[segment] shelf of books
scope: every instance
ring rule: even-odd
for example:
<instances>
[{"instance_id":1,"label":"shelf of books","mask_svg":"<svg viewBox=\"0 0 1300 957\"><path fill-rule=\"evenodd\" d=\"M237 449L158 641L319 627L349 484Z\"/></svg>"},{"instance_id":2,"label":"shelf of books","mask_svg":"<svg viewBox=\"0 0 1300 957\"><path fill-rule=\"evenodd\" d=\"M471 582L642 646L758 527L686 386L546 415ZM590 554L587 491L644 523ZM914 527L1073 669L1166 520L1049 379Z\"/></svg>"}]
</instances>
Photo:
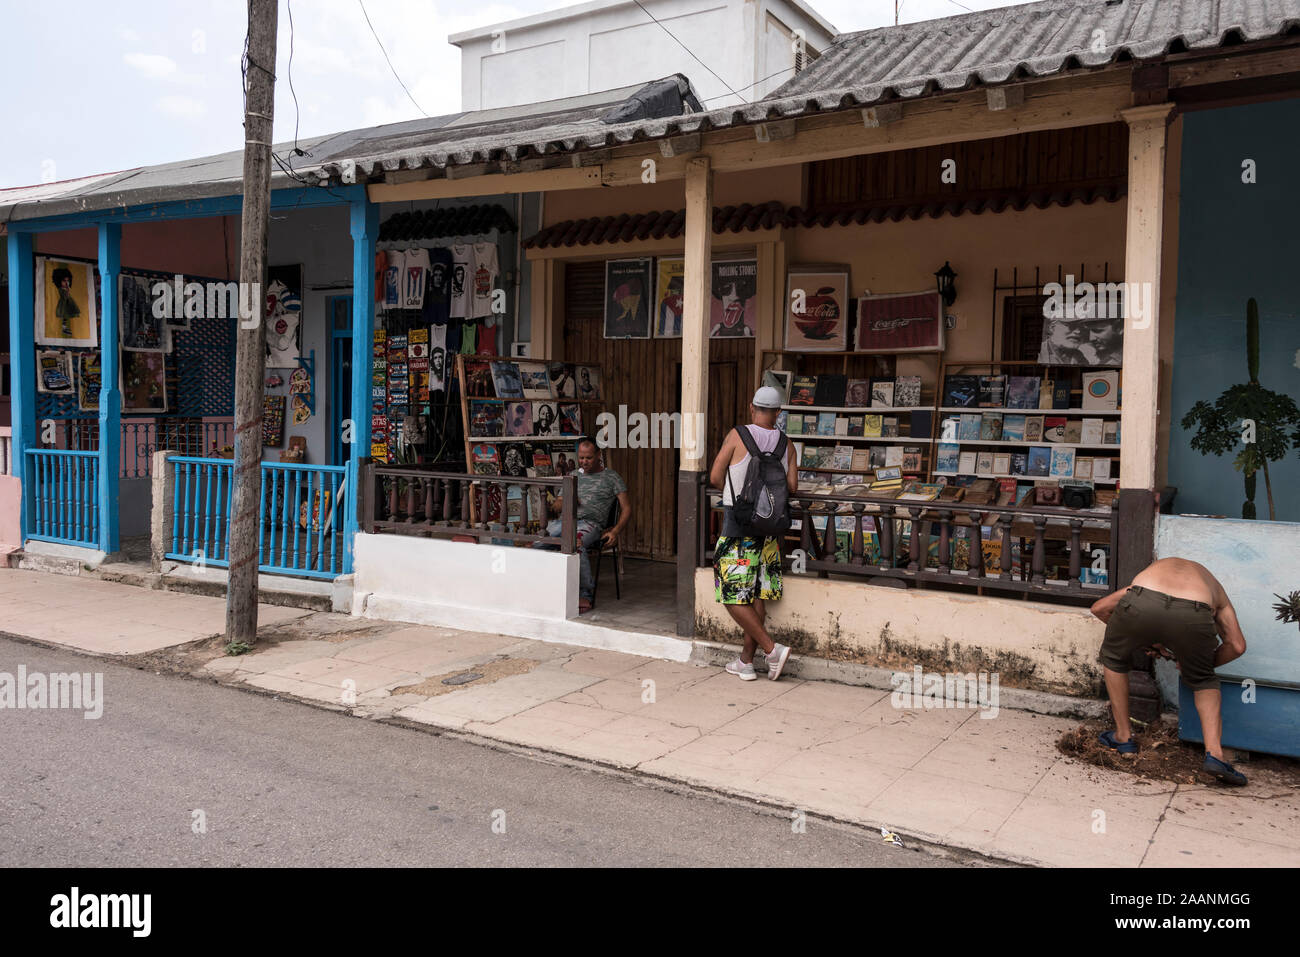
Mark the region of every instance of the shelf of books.
<instances>
[{"instance_id":1,"label":"shelf of books","mask_svg":"<svg viewBox=\"0 0 1300 957\"><path fill-rule=\"evenodd\" d=\"M904 483L920 481L932 468L933 435L937 401L938 353L910 354L906 357L929 374L887 374L897 368L895 357L854 353L806 355L784 350L764 350L762 385L774 386L783 397L782 412L778 422L792 442L799 467L799 489L804 492L827 493L868 488L877 493L895 493ZM844 359L839 372L803 373L802 367L817 362L825 367L827 357ZM767 368L776 361L794 368L780 369Z\"/></svg>"},{"instance_id":2,"label":"shelf of books","mask_svg":"<svg viewBox=\"0 0 1300 957\"><path fill-rule=\"evenodd\" d=\"M941 372L943 387L938 414L932 481L967 487L990 479L998 484L997 505L1020 503L1035 485L1084 486L1093 489L1096 505L1105 506L1113 502L1119 478L1121 369L1045 366L1034 362L944 363Z\"/></svg>"},{"instance_id":3,"label":"shelf of books","mask_svg":"<svg viewBox=\"0 0 1300 957\"><path fill-rule=\"evenodd\" d=\"M576 468L576 443L594 423L601 400L601 371L599 366L538 360L515 360L503 357L457 355L456 372L459 381L466 448L466 460L473 474L541 477L565 475Z\"/></svg>"}]
</instances>

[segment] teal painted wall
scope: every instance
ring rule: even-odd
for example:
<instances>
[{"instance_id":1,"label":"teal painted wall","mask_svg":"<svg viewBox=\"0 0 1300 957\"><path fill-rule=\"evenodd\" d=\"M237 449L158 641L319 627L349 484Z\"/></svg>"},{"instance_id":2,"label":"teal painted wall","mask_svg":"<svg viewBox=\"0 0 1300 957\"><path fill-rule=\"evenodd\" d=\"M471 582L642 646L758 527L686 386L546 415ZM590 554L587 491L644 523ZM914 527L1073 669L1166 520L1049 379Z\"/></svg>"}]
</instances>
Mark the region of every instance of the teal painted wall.
<instances>
[{"instance_id":1,"label":"teal painted wall","mask_svg":"<svg viewBox=\"0 0 1300 957\"><path fill-rule=\"evenodd\" d=\"M1213 400L1228 387L1248 381L1245 347L1246 300L1254 296L1260 311L1260 382L1265 388L1300 399L1300 98L1283 101L1184 114L1183 125L1177 303L1176 308L1168 482L1179 489L1175 507L1181 513L1220 514L1239 519L1245 495L1243 478L1232 466L1233 455L1205 456L1192 450L1180 420L1198 399ZM1300 455L1293 450L1287 459L1269 464L1278 521L1300 522ZM1269 518L1262 471L1255 499L1259 519ZM1242 183L1243 160L1256 160L1257 183Z\"/></svg>"}]
</instances>

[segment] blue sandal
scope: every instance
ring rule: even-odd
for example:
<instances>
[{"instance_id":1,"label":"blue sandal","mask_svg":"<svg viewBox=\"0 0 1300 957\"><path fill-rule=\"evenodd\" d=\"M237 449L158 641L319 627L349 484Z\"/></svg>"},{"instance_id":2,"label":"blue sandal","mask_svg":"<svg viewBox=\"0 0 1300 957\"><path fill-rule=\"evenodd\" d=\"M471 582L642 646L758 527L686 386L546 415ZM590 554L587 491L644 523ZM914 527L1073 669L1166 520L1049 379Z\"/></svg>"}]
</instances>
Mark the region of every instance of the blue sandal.
<instances>
[{"instance_id":1,"label":"blue sandal","mask_svg":"<svg viewBox=\"0 0 1300 957\"><path fill-rule=\"evenodd\" d=\"M1098 738L1101 744L1121 754L1128 755L1136 755L1139 750L1137 743L1131 739L1126 742L1120 742L1115 739L1115 732L1112 730L1108 730L1099 734Z\"/></svg>"},{"instance_id":2,"label":"blue sandal","mask_svg":"<svg viewBox=\"0 0 1300 957\"><path fill-rule=\"evenodd\" d=\"M1220 760L1207 753L1203 765L1203 770L1213 775L1220 781L1227 784L1238 786L1243 786L1247 784L1247 778L1228 763Z\"/></svg>"}]
</instances>

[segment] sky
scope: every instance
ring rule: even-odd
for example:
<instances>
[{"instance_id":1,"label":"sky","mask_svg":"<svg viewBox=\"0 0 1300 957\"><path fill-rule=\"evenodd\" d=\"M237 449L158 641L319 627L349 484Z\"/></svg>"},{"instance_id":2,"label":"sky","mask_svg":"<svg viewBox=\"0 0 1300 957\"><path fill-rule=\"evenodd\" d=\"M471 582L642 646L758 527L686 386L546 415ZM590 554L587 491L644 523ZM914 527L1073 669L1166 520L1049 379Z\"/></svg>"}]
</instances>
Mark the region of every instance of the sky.
<instances>
[{"instance_id":1,"label":"sky","mask_svg":"<svg viewBox=\"0 0 1300 957\"><path fill-rule=\"evenodd\" d=\"M7 76L29 79L0 100L0 188L55 181L224 152L242 147L242 98L240 64L247 17L245 0L75 0L60 6L56 26L43 4L0 0L0 20L5 27ZM450 34L566 6L563 0L487 0L281 0L279 11L275 140L279 142L305 137L454 112L460 109L460 52L446 41ZM842 33L893 24L895 0L811 0L812 6ZM900 22L912 22L1027 2L1012 0L902 0ZM696 55L708 62L708 38L682 38ZM367 26L362 1L375 31Z\"/></svg>"}]
</instances>

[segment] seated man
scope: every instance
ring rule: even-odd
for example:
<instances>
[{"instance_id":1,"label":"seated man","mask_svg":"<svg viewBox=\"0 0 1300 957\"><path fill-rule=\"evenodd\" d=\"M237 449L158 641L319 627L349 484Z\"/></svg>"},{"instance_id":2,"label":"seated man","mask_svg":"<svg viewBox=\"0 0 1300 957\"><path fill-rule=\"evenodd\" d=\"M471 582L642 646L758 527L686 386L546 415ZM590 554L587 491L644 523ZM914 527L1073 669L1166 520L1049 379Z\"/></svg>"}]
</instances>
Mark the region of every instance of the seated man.
<instances>
[{"instance_id":1,"label":"seated man","mask_svg":"<svg viewBox=\"0 0 1300 957\"><path fill-rule=\"evenodd\" d=\"M1129 714L1129 663L1132 653L1141 648L1176 660L1183 682L1193 691L1195 707L1200 718L1206 752L1203 769L1227 784L1244 785L1247 779L1223 759L1220 683L1214 669L1241 656L1247 648L1233 607L1220 583L1200 564L1176 557L1157 560L1137 575L1131 585L1094 602L1090 611L1108 625L1099 654L1116 727L1099 735L1102 744L1124 754L1137 754L1137 744L1132 741Z\"/></svg>"},{"instance_id":2,"label":"seated man","mask_svg":"<svg viewBox=\"0 0 1300 957\"><path fill-rule=\"evenodd\" d=\"M612 546L630 519L632 512L625 482L617 472L604 466L595 442L585 438L578 445L577 503L576 511L580 566L579 612L589 611L594 597L594 580L589 553L599 540L606 546ZM620 504L620 514L616 523L606 530L604 526L615 498ZM561 535L563 521L557 516L548 523L547 534L553 537ZM562 507L562 496L557 496L552 503L552 514L560 516Z\"/></svg>"}]
</instances>

